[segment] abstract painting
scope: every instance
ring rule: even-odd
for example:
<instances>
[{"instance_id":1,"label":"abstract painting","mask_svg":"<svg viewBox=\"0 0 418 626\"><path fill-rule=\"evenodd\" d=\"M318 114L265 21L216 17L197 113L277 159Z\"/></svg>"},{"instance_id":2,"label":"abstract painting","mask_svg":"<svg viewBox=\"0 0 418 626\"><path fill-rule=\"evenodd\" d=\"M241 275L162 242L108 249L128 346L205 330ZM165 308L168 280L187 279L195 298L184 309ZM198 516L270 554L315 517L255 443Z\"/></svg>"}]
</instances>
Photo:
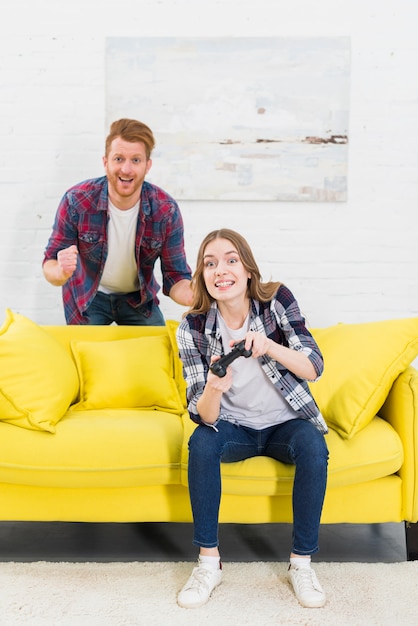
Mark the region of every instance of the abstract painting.
<instances>
[{"instance_id":1,"label":"abstract painting","mask_svg":"<svg viewBox=\"0 0 418 626\"><path fill-rule=\"evenodd\" d=\"M341 202L347 201L347 175L350 65L350 41L348 37L237 37L191 38L165 37L159 38L111 37L106 39L106 125L124 116L138 119L150 126L156 136L156 147L152 155L153 165L147 177L179 200L234 200Z\"/></svg>"}]
</instances>

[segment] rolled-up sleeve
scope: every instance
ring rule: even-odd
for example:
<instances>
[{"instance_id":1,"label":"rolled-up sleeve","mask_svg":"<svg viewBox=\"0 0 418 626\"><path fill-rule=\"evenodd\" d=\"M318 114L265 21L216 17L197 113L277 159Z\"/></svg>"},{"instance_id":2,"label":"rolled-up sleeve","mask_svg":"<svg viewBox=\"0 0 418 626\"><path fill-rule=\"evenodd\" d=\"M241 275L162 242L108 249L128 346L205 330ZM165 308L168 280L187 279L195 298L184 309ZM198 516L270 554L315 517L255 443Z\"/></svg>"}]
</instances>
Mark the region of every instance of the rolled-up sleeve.
<instances>
[{"instance_id":1,"label":"rolled-up sleeve","mask_svg":"<svg viewBox=\"0 0 418 626\"><path fill-rule=\"evenodd\" d=\"M303 352L309 359L313 365L317 375L313 382L319 379L323 372L324 368L324 363L322 354L315 340L312 335L306 327L305 320L293 295L288 288L281 286L275 299L271 303L273 312L278 324L284 335L289 348Z\"/></svg>"}]
</instances>

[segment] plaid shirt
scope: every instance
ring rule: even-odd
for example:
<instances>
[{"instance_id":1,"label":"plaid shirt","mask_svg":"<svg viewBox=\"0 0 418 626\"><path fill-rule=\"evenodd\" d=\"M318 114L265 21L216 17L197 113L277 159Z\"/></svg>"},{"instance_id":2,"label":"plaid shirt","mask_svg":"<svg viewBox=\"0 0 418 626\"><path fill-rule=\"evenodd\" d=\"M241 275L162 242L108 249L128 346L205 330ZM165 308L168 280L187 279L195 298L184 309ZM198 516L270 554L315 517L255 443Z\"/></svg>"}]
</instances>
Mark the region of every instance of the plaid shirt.
<instances>
[{"instance_id":1,"label":"plaid shirt","mask_svg":"<svg viewBox=\"0 0 418 626\"><path fill-rule=\"evenodd\" d=\"M190 314L183 319L177 330L177 338L180 356L187 385L188 408L191 419L197 423L202 423L196 405L203 392L212 355L221 355L223 352L221 332L217 323L217 305L214 301L207 314L194 315ZM270 302L264 303L252 300L250 315L250 330L264 334L275 342L304 353L312 363L319 379L323 371L323 357L314 339L305 326L305 322L294 296L288 288L281 284L276 295ZM300 413L300 417L310 420L324 434L328 432L327 426L311 394L307 381L300 379L279 363L265 354L258 359L267 376L291 407Z\"/></svg>"},{"instance_id":2,"label":"plaid shirt","mask_svg":"<svg viewBox=\"0 0 418 626\"><path fill-rule=\"evenodd\" d=\"M84 313L96 295L107 255L108 191L107 176L87 180L70 188L64 195L58 208L51 236L47 245L43 262L56 258L59 251L72 245L76 245L79 252L77 268L73 275L62 287L65 316L68 324L86 324L87 320ZM133 306L140 306L153 302L158 305L159 301L156 294L160 288L154 276L154 264L160 258L163 281L163 294L168 295L173 285L183 279L191 280L191 271L185 257L182 217L178 206L174 199L161 189L145 181L142 186L135 244L135 255L138 268L139 292L130 294L129 301Z\"/></svg>"}]
</instances>

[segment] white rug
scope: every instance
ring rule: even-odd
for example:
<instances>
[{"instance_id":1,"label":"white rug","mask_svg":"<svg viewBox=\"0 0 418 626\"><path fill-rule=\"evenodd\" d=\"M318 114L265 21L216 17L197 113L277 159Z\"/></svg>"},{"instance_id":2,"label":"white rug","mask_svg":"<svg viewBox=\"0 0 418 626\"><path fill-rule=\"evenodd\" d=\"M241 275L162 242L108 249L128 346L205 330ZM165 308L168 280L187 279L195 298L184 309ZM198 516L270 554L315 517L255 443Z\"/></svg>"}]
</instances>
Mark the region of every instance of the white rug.
<instances>
[{"instance_id":1,"label":"white rug","mask_svg":"<svg viewBox=\"0 0 418 626\"><path fill-rule=\"evenodd\" d=\"M56 563L46 562L26 563L0 562L0 622L1 626L200 626L268 626L272 625L335 626L416 626L418 622L418 561L389 564L370 563L314 563L316 572L328 596L327 604L322 609L306 609L299 605L287 581L287 563L224 563L224 572L222 584L215 590L209 603L200 609L187 610L177 607L176 595L191 572L192 563L156 563L148 562L118 563Z\"/></svg>"}]
</instances>

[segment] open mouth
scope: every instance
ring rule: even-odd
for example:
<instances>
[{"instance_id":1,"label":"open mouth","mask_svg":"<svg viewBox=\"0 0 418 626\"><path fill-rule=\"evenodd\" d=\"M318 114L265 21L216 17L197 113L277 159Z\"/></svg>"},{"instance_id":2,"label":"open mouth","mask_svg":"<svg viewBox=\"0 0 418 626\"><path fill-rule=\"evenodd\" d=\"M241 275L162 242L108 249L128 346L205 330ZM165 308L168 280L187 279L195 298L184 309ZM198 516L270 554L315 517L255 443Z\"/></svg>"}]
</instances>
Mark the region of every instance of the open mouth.
<instances>
[{"instance_id":1,"label":"open mouth","mask_svg":"<svg viewBox=\"0 0 418 626\"><path fill-rule=\"evenodd\" d=\"M123 183L129 183L133 182L133 178L126 179L126 178L119 177L119 180Z\"/></svg>"},{"instance_id":2,"label":"open mouth","mask_svg":"<svg viewBox=\"0 0 418 626\"><path fill-rule=\"evenodd\" d=\"M234 281L221 281L215 283L215 287L219 288L223 288L231 286L234 284Z\"/></svg>"}]
</instances>

